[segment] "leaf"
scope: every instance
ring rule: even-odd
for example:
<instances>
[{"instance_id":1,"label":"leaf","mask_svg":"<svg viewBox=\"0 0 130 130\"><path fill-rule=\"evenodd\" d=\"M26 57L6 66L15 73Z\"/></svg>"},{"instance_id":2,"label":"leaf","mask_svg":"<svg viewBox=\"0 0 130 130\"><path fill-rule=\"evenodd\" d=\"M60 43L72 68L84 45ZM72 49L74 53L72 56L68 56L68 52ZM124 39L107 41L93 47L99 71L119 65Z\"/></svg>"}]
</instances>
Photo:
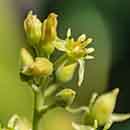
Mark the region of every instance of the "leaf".
<instances>
[{"instance_id":1,"label":"leaf","mask_svg":"<svg viewBox=\"0 0 130 130\"><path fill-rule=\"evenodd\" d=\"M79 75L78 79L79 77L78 82L78 86L81 86L82 83L84 78L85 65L85 61L83 60L79 60L79 66L78 77Z\"/></svg>"},{"instance_id":2,"label":"leaf","mask_svg":"<svg viewBox=\"0 0 130 130\"><path fill-rule=\"evenodd\" d=\"M78 124L74 122L72 122L72 127L76 130L97 130L91 126L83 125Z\"/></svg>"},{"instance_id":3,"label":"leaf","mask_svg":"<svg viewBox=\"0 0 130 130\"><path fill-rule=\"evenodd\" d=\"M114 122L121 122L126 120L130 118L130 113L126 114L122 114L114 113L111 115L111 120Z\"/></svg>"}]
</instances>

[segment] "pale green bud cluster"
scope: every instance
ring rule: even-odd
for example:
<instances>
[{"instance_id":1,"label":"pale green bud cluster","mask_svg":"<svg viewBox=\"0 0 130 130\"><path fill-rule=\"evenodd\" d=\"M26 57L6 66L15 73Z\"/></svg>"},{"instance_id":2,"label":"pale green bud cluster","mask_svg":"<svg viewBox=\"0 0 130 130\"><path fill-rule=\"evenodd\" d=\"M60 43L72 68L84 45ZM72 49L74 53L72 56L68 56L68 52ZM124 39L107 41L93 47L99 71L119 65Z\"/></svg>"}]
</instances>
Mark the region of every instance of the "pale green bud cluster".
<instances>
[{"instance_id":1,"label":"pale green bud cluster","mask_svg":"<svg viewBox=\"0 0 130 130\"><path fill-rule=\"evenodd\" d=\"M54 51L55 47L53 44L54 40L55 42L57 38L57 15L54 13L50 13L47 18L43 21L43 23L38 19L36 15L33 15L32 11L30 11L27 16L24 22L24 27L27 38L30 46L35 47L37 47L40 51L40 53L46 55L46 56L50 56Z\"/></svg>"}]
</instances>

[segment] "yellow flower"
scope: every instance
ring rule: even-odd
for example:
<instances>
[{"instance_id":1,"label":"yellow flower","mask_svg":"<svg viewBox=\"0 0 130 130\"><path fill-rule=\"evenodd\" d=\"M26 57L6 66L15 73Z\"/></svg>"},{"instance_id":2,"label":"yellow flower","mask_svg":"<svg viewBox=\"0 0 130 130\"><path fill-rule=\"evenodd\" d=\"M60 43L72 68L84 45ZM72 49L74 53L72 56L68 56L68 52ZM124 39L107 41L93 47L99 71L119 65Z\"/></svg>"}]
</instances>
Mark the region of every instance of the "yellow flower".
<instances>
[{"instance_id":1,"label":"yellow flower","mask_svg":"<svg viewBox=\"0 0 130 130\"><path fill-rule=\"evenodd\" d=\"M80 59L92 59L95 57L88 55L93 52L94 52L94 48L87 48L90 43L92 43L93 39L91 38L87 38L85 34L80 35L77 39L78 40L74 40L74 37L73 39L71 35L71 31L69 28L67 32L67 37L65 41L61 40L60 42L60 39L58 43L58 40L55 44L55 45L58 50L66 52L68 56L71 60L78 61Z\"/></svg>"}]
</instances>

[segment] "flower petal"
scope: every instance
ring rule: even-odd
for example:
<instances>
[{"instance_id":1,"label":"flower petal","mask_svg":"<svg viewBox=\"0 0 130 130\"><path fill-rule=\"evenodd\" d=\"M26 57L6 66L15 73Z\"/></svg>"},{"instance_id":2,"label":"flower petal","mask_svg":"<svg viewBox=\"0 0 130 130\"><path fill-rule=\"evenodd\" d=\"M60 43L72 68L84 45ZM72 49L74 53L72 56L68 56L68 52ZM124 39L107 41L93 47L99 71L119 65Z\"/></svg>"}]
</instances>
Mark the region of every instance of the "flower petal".
<instances>
[{"instance_id":1,"label":"flower petal","mask_svg":"<svg viewBox=\"0 0 130 130\"><path fill-rule=\"evenodd\" d=\"M85 61L83 60L79 60L79 70L78 75L79 77L78 82L78 86L81 86L82 83L84 78L85 65Z\"/></svg>"},{"instance_id":2,"label":"flower petal","mask_svg":"<svg viewBox=\"0 0 130 130\"><path fill-rule=\"evenodd\" d=\"M88 55L84 58L87 60L90 60L96 58L93 56Z\"/></svg>"},{"instance_id":3,"label":"flower petal","mask_svg":"<svg viewBox=\"0 0 130 130\"><path fill-rule=\"evenodd\" d=\"M93 48L87 48L86 51L87 54L89 54L95 51L95 49Z\"/></svg>"},{"instance_id":4,"label":"flower petal","mask_svg":"<svg viewBox=\"0 0 130 130\"><path fill-rule=\"evenodd\" d=\"M114 122L121 122L126 120L130 118L130 113L126 114L122 114L114 113L111 115L111 120Z\"/></svg>"},{"instance_id":5,"label":"flower petal","mask_svg":"<svg viewBox=\"0 0 130 130\"><path fill-rule=\"evenodd\" d=\"M66 51L65 42L64 40L58 39L57 40L53 42L56 48L57 49L61 51Z\"/></svg>"}]
</instances>

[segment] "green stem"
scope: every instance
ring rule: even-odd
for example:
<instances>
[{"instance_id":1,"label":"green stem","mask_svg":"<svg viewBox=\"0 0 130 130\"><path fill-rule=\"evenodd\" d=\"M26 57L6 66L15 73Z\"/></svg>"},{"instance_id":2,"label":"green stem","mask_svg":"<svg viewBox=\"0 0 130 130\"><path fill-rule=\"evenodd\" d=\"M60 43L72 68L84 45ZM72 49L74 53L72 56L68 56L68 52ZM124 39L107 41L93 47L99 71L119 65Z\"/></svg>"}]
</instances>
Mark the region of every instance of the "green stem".
<instances>
[{"instance_id":1,"label":"green stem","mask_svg":"<svg viewBox=\"0 0 130 130\"><path fill-rule=\"evenodd\" d=\"M37 92L34 92L34 100L33 113L33 117L32 126L32 130L38 130L38 128L39 116L37 108L38 106L37 107L38 103L38 97Z\"/></svg>"},{"instance_id":2,"label":"green stem","mask_svg":"<svg viewBox=\"0 0 130 130\"><path fill-rule=\"evenodd\" d=\"M59 59L58 58L54 64L55 69L57 69L66 59L67 55L66 54L62 55Z\"/></svg>"},{"instance_id":3,"label":"green stem","mask_svg":"<svg viewBox=\"0 0 130 130\"><path fill-rule=\"evenodd\" d=\"M78 108L74 108L66 107L66 109L67 111L73 114L77 114L83 112L89 112L89 108L85 106L83 106Z\"/></svg>"}]
</instances>

